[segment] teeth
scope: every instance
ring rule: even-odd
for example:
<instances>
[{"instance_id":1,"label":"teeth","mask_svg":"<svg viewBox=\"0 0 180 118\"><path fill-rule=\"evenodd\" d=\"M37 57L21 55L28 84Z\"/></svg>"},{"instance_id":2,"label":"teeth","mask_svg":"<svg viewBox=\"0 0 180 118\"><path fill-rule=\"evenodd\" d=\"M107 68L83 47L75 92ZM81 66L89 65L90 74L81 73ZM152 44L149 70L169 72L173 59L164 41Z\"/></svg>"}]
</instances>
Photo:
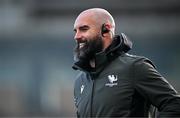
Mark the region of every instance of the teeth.
<instances>
[{"instance_id":1,"label":"teeth","mask_svg":"<svg viewBox=\"0 0 180 118\"><path fill-rule=\"evenodd\" d=\"M85 46L85 43L79 43L79 48L81 48Z\"/></svg>"}]
</instances>

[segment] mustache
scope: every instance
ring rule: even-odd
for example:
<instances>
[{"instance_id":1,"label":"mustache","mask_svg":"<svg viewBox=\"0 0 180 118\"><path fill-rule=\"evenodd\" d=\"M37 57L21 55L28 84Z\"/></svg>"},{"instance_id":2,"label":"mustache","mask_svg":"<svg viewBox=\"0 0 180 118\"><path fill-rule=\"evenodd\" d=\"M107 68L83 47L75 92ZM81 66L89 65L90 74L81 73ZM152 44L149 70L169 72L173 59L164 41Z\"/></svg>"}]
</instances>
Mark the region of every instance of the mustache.
<instances>
[{"instance_id":1,"label":"mustache","mask_svg":"<svg viewBox=\"0 0 180 118\"><path fill-rule=\"evenodd\" d=\"M78 39L77 44L82 43L87 43L88 42L87 39L83 39L85 40L79 40Z\"/></svg>"}]
</instances>

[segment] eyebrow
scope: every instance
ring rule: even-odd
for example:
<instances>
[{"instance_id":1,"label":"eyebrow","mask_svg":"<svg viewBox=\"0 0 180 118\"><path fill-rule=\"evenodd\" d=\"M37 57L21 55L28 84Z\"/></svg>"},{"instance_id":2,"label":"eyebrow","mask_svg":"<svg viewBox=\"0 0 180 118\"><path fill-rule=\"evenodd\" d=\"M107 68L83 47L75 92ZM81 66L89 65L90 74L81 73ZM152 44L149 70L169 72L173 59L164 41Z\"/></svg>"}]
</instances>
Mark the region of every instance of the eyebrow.
<instances>
[{"instance_id":1,"label":"eyebrow","mask_svg":"<svg viewBox=\"0 0 180 118\"><path fill-rule=\"evenodd\" d=\"M88 28L90 27L87 25L82 25L84 26L80 26L79 29ZM75 27L74 30L75 31L76 31Z\"/></svg>"}]
</instances>

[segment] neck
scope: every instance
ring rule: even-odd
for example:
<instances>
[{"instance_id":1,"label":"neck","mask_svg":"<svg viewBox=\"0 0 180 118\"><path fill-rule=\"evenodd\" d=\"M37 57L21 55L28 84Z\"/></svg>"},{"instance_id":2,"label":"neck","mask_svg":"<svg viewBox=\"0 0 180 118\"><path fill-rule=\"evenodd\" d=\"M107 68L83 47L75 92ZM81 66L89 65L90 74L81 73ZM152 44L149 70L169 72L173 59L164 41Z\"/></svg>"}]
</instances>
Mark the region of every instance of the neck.
<instances>
[{"instance_id":1,"label":"neck","mask_svg":"<svg viewBox=\"0 0 180 118\"><path fill-rule=\"evenodd\" d=\"M106 36L108 37L105 37L103 38L104 42L103 47L103 51L112 43L113 37L112 36L110 37Z\"/></svg>"}]
</instances>

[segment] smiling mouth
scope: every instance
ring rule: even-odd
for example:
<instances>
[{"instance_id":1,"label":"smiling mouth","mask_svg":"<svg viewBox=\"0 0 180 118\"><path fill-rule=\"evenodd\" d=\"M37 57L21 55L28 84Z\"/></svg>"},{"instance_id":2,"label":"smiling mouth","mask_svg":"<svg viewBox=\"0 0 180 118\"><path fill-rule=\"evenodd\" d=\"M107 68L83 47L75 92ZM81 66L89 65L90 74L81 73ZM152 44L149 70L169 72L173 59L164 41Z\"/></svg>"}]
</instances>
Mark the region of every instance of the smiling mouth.
<instances>
[{"instance_id":1,"label":"smiling mouth","mask_svg":"<svg viewBox=\"0 0 180 118\"><path fill-rule=\"evenodd\" d=\"M77 44L79 45L79 49L83 48L86 44L86 42L81 43Z\"/></svg>"}]
</instances>

